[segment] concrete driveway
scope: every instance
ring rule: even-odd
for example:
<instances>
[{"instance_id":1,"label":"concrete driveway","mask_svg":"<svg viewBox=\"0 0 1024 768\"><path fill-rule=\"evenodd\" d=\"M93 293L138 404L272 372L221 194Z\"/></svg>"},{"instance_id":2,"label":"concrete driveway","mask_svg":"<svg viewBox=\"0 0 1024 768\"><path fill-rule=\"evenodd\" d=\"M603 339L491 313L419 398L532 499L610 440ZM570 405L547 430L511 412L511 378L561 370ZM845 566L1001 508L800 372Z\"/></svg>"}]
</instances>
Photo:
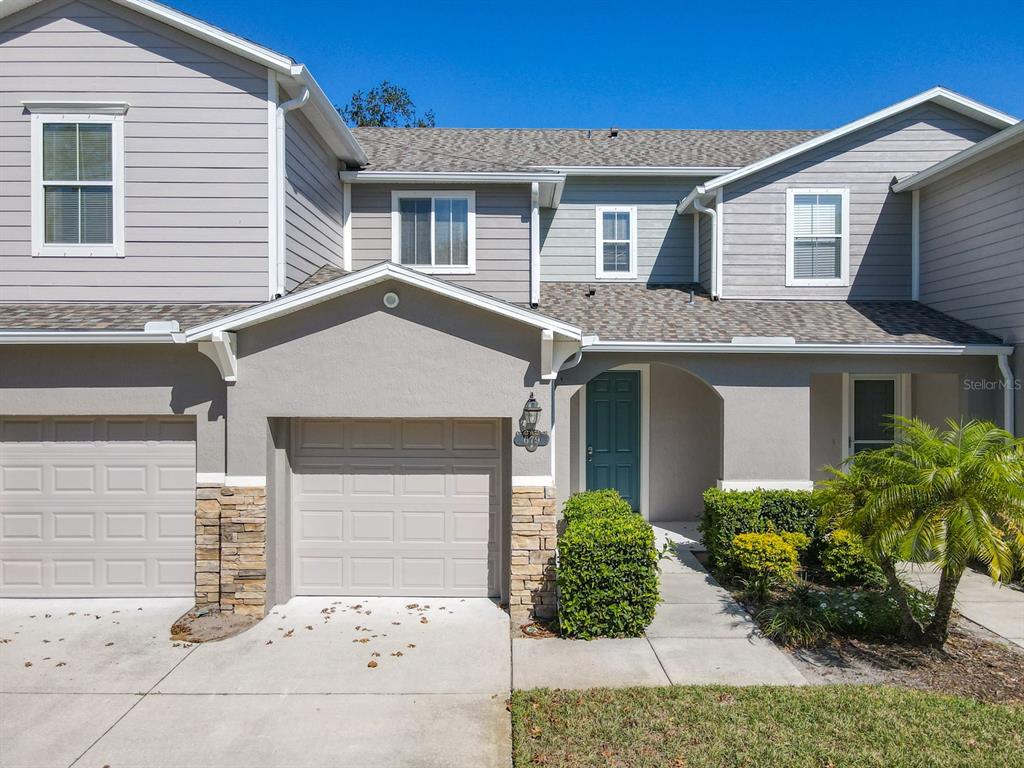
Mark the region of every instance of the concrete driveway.
<instances>
[{"instance_id":1,"label":"concrete driveway","mask_svg":"<svg viewBox=\"0 0 1024 768\"><path fill-rule=\"evenodd\" d=\"M395 766L509 766L510 726L506 705L511 675L508 616L490 601L481 599L295 598L248 632L221 642L187 647L167 640L170 623L192 605L190 600L0 600L0 766L21 766L145 766L149 767L378 765Z\"/></svg>"}]
</instances>

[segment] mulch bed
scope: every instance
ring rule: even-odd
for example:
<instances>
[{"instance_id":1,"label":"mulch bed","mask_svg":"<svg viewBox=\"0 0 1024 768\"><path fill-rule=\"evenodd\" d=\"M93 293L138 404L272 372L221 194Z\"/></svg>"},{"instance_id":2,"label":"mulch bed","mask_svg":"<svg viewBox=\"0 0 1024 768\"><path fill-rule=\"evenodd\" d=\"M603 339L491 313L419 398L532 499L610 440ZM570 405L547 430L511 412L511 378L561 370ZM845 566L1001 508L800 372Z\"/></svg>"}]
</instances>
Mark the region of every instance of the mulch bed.
<instances>
[{"instance_id":1,"label":"mulch bed","mask_svg":"<svg viewBox=\"0 0 1024 768\"><path fill-rule=\"evenodd\" d=\"M828 644L814 648L784 649L813 683L869 683L894 685L945 694L968 697L988 703L1024 703L1024 650L1008 644L967 621L961 619L961 624L952 630L946 646L940 650L892 641L867 640L835 637Z\"/></svg>"}]
</instances>

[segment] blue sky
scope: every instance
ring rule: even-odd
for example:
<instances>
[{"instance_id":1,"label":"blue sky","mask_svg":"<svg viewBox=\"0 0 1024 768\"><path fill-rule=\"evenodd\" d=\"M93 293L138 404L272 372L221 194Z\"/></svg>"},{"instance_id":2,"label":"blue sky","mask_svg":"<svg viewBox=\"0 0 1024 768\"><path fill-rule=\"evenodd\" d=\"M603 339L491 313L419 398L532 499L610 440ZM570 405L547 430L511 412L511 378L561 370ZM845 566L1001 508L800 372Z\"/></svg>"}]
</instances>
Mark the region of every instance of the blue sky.
<instances>
[{"instance_id":1,"label":"blue sky","mask_svg":"<svg viewBox=\"0 0 1024 768\"><path fill-rule=\"evenodd\" d=\"M1024 0L889 1L692 3L627 0L614 3L500 2L360 2L240 0L164 0L185 11L307 63L325 90L338 103L345 103L354 89L369 87L385 78L408 88L420 110L433 108L440 126L517 127L778 128L831 128L939 83L1017 116L1024 116Z\"/></svg>"}]
</instances>

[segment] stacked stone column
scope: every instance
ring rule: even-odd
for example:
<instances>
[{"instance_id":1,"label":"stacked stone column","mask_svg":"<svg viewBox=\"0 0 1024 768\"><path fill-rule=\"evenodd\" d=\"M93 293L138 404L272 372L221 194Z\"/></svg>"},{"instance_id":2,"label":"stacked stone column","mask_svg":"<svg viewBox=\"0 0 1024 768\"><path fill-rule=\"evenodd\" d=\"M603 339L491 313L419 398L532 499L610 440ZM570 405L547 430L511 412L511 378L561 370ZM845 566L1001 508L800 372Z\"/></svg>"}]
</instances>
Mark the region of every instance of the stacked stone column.
<instances>
[{"instance_id":1,"label":"stacked stone column","mask_svg":"<svg viewBox=\"0 0 1024 768\"><path fill-rule=\"evenodd\" d=\"M517 487L512 489L510 612L514 620L525 620L531 618L553 618L556 612L555 571L555 558L557 543L555 488L550 487Z\"/></svg>"}]
</instances>

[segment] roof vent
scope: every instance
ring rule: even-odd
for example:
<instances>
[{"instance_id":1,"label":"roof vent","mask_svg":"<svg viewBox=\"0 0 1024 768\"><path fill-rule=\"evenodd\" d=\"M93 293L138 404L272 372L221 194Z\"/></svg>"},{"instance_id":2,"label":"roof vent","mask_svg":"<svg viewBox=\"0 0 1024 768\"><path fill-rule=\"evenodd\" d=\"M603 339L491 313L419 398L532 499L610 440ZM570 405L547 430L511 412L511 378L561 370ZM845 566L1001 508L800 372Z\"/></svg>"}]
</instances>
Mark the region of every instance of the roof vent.
<instances>
[{"instance_id":1,"label":"roof vent","mask_svg":"<svg viewBox=\"0 0 1024 768\"><path fill-rule=\"evenodd\" d=\"M609 138L618 138L620 130L617 126L612 126L609 131Z\"/></svg>"},{"instance_id":2,"label":"roof vent","mask_svg":"<svg viewBox=\"0 0 1024 768\"><path fill-rule=\"evenodd\" d=\"M178 320L152 320L145 323L144 328L144 333L175 333L180 332L180 326Z\"/></svg>"}]
</instances>

